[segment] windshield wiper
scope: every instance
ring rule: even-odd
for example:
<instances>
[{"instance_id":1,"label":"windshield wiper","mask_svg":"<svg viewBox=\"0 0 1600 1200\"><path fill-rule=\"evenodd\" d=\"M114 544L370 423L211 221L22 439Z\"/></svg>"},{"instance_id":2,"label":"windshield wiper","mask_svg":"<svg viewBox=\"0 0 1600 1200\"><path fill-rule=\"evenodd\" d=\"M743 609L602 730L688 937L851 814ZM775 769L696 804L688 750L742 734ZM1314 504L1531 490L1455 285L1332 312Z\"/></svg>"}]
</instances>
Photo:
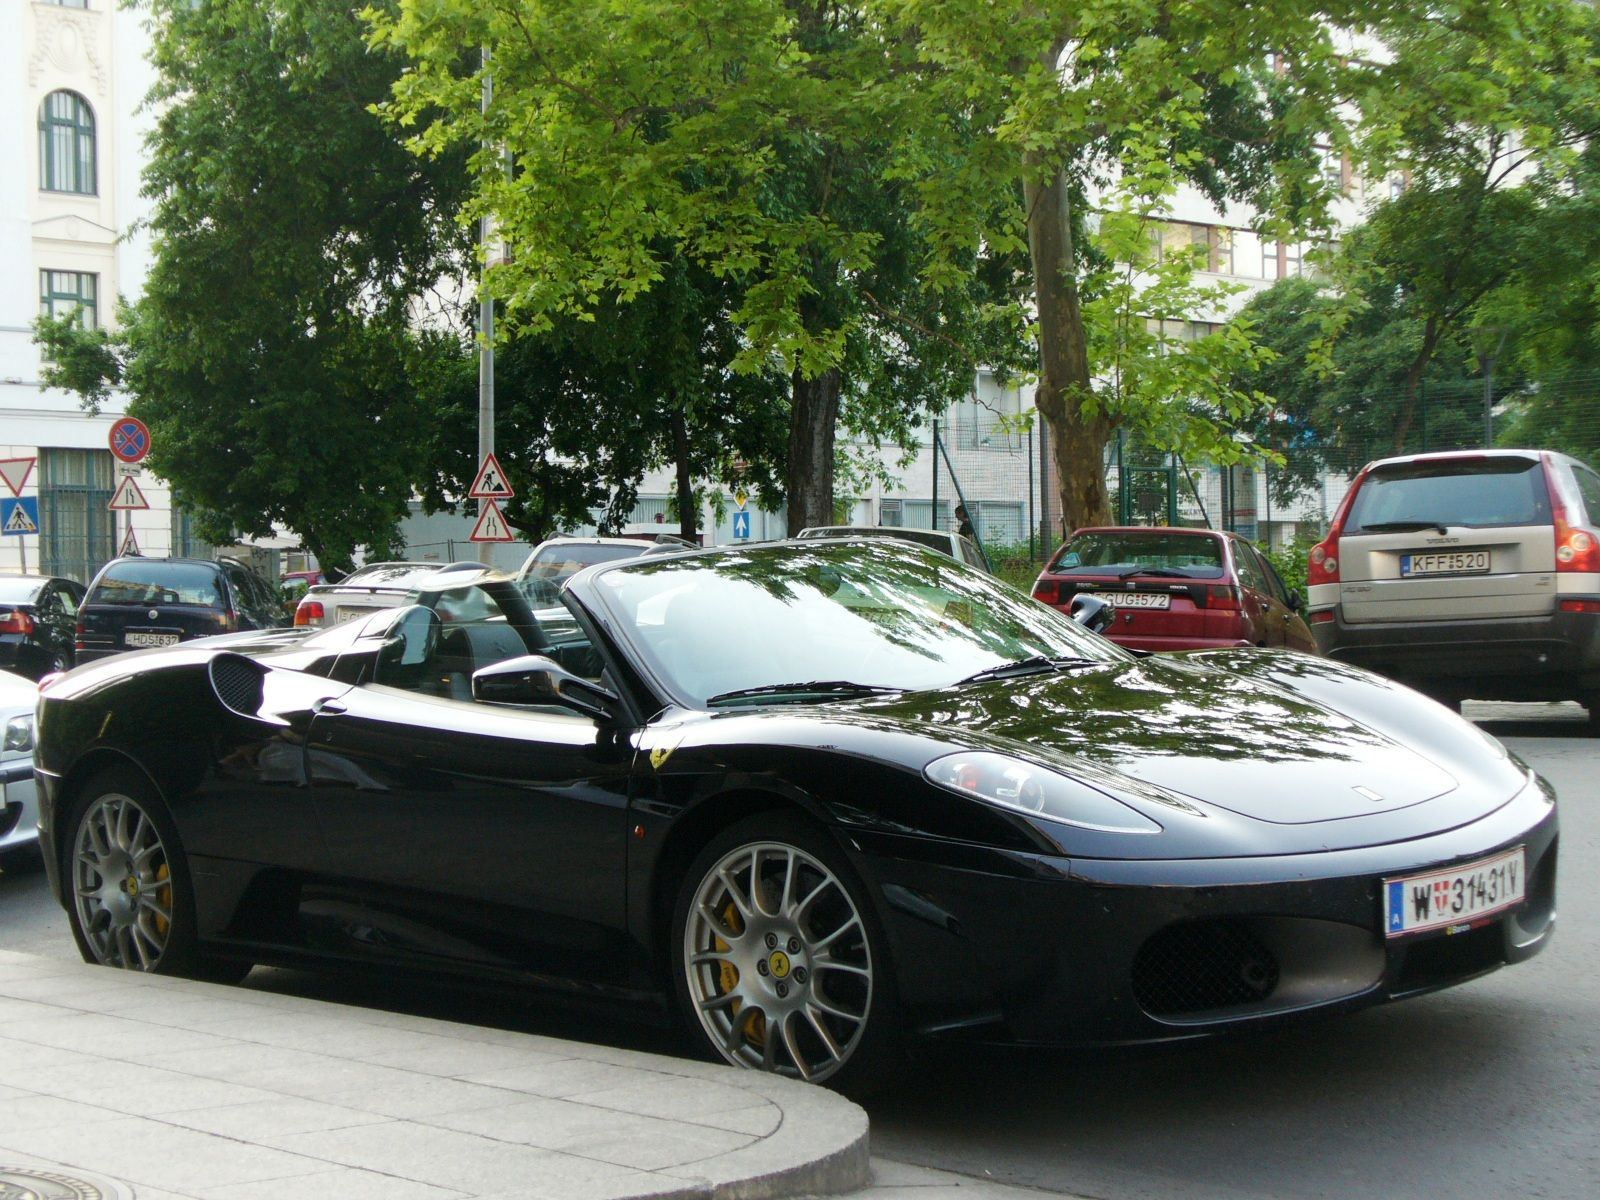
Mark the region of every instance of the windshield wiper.
<instances>
[{"instance_id":1,"label":"windshield wiper","mask_svg":"<svg viewBox=\"0 0 1600 1200\"><path fill-rule=\"evenodd\" d=\"M723 702L756 698L768 698L787 703L804 703L819 699L837 699L873 695L897 693L905 689L886 686L865 684L842 680L820 680L815 681L774 684L732 690L707 698L706 705L715 705Z\"/></svg>"},{"instance_id":2,"label":"windshield wiper","mask_svg":"<svg viewBox=\"0 0 1600 1200\"><path fill-rule=\"evenodd\" d=\"M1100 660L1074 657L1034 655L982 669L957 681L955 687L972 683L1059 670L1068 668L1100 665Z\"/></svg>"},{"instance_id":3,"label":"windshield wiper","mask_svg":"<svg viewBox=\"0 0 1600 1200\"><path fill-rule=\"evenodd\" d=\"M1412 532L1433 528L1443 535L1448 533L1448 527L1442 522L1429 520L1399 520L1361 525L1361 532Z\"/></svg>"},{"instance_id":4,"label":"windshield wiper","mask_svg":"<svg viewBox=\"0 0 1600 1200\"><path fill-rule=\"evenodd\" d=\"M1143 575L1165 577L1192 578L1191 574L1185 569L1149 566L1136 566L1118 573L1118 579L1127 579Z\"/></svg>"}]
</instances>

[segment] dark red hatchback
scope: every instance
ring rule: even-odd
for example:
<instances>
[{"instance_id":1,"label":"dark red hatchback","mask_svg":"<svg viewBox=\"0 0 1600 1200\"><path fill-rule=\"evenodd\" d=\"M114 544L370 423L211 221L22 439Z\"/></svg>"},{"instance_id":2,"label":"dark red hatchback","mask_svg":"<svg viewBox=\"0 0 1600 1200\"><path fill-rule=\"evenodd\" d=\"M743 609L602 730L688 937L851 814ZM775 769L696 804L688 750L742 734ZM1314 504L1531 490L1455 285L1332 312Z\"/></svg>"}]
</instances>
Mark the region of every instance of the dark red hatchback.
<instances>
[{"instance_id":1,"label":"dark red hatchback","mask_svg":"<svg viewBox=\"0 0 1600 1200\"><path fill-rule=\"evenodd\" d=\"M1313 635L1300 613L1303 598L1287 589L1271 562L1244 538L1232 533L1165 527L1094 527L1077 530L1049 561L1033 587L1033 597L1067 612L1078 594L1090 594L1109 600L1118 610L1104 635L1131 649L1162 651L1257 645L1317 652Z\"/></svg>"}]
</instances>

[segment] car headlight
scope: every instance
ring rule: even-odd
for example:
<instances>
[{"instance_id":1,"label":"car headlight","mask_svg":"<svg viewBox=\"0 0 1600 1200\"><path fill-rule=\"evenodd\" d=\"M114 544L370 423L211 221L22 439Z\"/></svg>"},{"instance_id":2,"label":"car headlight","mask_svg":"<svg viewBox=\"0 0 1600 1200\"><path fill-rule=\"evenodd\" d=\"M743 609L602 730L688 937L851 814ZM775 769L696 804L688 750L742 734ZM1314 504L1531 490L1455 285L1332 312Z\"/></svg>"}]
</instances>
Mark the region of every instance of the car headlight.
<instances>
[{"instance_id":1,"label":"car headlight","mask_svg":"<svg viewBox=\"0 0 1600 1200\"><path fill-rule=\"evenodd\" d=\"M924 775L929 781L956 792L977 797L997 806L1090 830L1115 833L1150 834L1162 832L1159 824L1104 791L1024 760L992 752L976 751L947 755L925 766Z\"/></svg>"},{"instance_id":2,"label":"car headlight","mask_svg":"<svg viewBox=\"0 0 1600 1200\"><path fill-rule=\"evenodd\" d=\"M4 732L3 747L6 752L31 752L34 745L34 718L32 713L25 713L12 717L7 721Z\"/></svg>"}]
</instances>

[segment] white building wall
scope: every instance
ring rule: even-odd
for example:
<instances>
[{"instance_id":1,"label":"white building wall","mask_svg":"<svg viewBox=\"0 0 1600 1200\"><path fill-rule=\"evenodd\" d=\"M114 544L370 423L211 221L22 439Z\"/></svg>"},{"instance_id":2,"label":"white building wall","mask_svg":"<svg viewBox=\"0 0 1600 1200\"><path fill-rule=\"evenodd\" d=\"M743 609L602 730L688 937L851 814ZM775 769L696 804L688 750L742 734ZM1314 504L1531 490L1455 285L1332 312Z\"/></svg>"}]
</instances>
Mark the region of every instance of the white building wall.
<instances>
[{"instance_id":1,"label":"white building wall","mask_svg":"<svg viewBox=\"0 0 1600 1200\"><path fill-rule=\"evenodd\" d=\"M0 41L0 233L0 458L38 458L52 450L83 450L106 455L111 422L123 412L123 398L115 395L98 416L84 413L76 395L42 386L40 352L32 340L32 324L40 312L41 270L84 272L97 275L97 321L108 328L114 323L117 296L136 296L149 270L148 236L119 240L147 208L138 195L147 116L137 111L154 76L147 62L148 39L140 14L122 9L115 0L89 0L87 9L31 0L0 0L0 21L11 33ZM60 89L76 92L92 107L95 123L96 188L93 194L49 192L42 189L39 113L46 96ZM146 471L138 483L152 507L131 517L140 549L147 555L168 554L171 544L170 492ZM25 557L30 570L40 569L40 537L10 535L0 540L0 570L16 570ZM38 495L42 474L36 464L23 495Z\"/></svg>"}]
</instances>

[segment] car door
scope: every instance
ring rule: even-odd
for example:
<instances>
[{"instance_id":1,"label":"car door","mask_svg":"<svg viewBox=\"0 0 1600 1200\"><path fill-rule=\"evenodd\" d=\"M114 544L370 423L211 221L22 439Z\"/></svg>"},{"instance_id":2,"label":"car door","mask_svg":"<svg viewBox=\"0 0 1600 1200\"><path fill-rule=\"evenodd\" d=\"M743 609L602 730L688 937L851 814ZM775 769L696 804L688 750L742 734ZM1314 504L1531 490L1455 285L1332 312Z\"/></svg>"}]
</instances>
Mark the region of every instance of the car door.
<instances>
[{"instance_id":1,"label":"car door","mask_svg":"<svg viewBox=\"0 0 1600 1200\"><path fill-rule=\"evenodd\" d=\"M1235 572L1241 594L1241 615L1245 624L1243 638L1257 645L1279 646L1283 644L1282 612L1274 613L1274 599L1261 561L1252 546L1241 537L1230 537L1229 541L1234 561ZM1280 602L1277 608L1287 611Z\"/></svg>"},{"instance_id":2,"label":"car door","mask_svg":"<svg viewBox=\"0 0 1600 1200\"><path fill-rule=\"evenodd\" d=\"M308 769L334 876L365 909L350 934L372 956L420 965L492 967L543 976L620 983L632 961L626 948L624 907L628 793L633 754L631 740L616 728L568 710L479 703L462 687L471 670L528 650L506 641L512 627L481 612L478 620L446 625L433 647L385 669L317 712L308 735ZM476 635L477 660L452 659L440 649L467 632Z\"/></svg>"}]
</instances>

